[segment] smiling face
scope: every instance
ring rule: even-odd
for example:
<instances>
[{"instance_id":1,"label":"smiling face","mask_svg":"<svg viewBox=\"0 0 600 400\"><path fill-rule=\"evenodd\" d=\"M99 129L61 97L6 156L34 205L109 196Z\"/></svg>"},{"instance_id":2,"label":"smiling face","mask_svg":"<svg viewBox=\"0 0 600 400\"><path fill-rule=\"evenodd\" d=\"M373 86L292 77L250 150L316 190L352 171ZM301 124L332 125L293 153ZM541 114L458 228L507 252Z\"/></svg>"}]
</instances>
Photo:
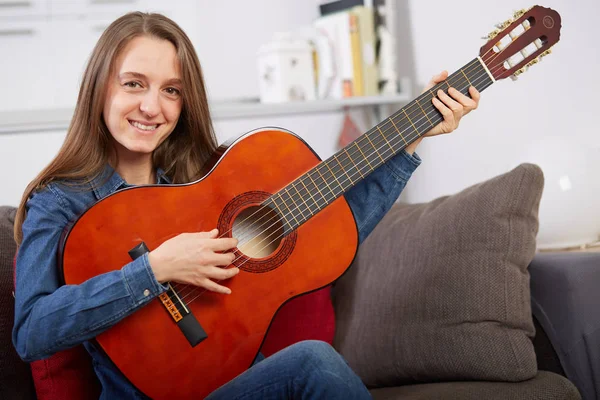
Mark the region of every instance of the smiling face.
<instances>
[{"instance_id":1,"label":"smiling face","mask_svg":"<svg viewBox=\"0 0 600 400\"><path fill-rule=\"evenodd\" d=\"M144 36L140 36L131 40L116 58L108 86L103 112L103 118L115 142L119 160L150 160L152 152L164 141L175 128L182 109L182 89L180 65L174 45L170 41Z\"/></svg>"}]
</instances>

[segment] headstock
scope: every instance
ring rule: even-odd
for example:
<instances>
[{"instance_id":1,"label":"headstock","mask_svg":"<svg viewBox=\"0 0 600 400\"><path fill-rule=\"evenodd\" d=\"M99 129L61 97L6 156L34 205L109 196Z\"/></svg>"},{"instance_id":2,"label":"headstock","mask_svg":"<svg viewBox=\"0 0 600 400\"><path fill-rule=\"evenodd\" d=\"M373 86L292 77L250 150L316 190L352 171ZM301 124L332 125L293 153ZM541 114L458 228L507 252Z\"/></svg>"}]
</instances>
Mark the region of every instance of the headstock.
<instances>
[{"instance_id":1,"label":"headstock","mask_svg":"<svg viewBox=\"0 0 600 400\"><path fill-rule=\"evenodd\" d=\"M484 38L490 40L480 49L480 57L496 80L503 79L510 76L514 79L533 65L539 62L542 58L551 53L551 47L558 42L560 37L561 19L560 15L554 10L539 6L535 6L529 9L517 11L512 18L496 26L497 28Z\"/></svg>"}]
</instances>

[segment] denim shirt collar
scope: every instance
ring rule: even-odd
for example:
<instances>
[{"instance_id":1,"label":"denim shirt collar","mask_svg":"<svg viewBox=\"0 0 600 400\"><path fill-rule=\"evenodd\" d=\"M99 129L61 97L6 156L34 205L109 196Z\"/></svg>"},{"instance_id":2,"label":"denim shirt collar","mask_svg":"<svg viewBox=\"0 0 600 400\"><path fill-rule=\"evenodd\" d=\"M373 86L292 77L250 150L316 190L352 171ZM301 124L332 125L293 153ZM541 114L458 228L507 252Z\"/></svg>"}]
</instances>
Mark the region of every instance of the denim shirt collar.
<instances>
[{"instance_id":1,"label":"denim shirt collar","mask_svg":"<svg viewBox=\"0 0 600 400\"><path fill-rule=\"evenodd\" d=\"M108 163L102 172L91 181L92 190L97 198L99 200L122 188L133 186L128 184ZM156 178L157 184L170 184L171 182L162 169L157 168L156 173Z\"/></svg>"}]
</instances>

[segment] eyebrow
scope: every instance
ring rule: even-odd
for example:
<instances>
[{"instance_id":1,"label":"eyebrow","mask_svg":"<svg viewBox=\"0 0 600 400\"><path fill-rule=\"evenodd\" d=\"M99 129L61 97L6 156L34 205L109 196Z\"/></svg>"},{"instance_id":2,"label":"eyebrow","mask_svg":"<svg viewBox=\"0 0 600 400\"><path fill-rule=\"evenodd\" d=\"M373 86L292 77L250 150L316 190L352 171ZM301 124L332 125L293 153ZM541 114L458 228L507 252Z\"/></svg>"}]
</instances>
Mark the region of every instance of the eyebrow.
<instances>
[{"instance_id":1,"label":"eyebrow","mask_svg":"<svg viewBox=\"0 0 600 400\"><path fill-rule=\"evenodd\" d=\"M148 80L147 76L141 73L137 72L126 72L119 74L119 78L123 78L127 76L135 77L136 78L141 79ZM171 78L164 83L167 84L177 84L181 85L182 83L181 79L177 78Z\"/></svg>"}]
</instances>

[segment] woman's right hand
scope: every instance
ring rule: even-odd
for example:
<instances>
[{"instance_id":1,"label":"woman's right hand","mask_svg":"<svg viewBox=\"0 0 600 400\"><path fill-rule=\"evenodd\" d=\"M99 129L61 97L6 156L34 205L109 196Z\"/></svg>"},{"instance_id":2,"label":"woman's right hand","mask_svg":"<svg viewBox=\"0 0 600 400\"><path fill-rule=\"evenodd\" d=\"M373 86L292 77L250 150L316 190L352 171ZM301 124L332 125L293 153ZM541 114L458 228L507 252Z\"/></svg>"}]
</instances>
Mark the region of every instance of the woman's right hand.
<instances>
[{"instance_id":1,"label":"woman's right hand","mask_svg":"<svg viewBox=\"0 0 600 400\"><path fill-rule=\"evenodd\" d=\"M231 264L235 258L234 253L219 253L237 247L238 240L234 238L217 238L219 230L215 229L209 232L189 233L183 233L164 242L157 248L149 253L148 258L157 281L162 283L172 281L199 286L211 291L230 295L230 289L215 282L233 277L240 271L237 267L221 268Z\"/></svg>"}]
</instances>

